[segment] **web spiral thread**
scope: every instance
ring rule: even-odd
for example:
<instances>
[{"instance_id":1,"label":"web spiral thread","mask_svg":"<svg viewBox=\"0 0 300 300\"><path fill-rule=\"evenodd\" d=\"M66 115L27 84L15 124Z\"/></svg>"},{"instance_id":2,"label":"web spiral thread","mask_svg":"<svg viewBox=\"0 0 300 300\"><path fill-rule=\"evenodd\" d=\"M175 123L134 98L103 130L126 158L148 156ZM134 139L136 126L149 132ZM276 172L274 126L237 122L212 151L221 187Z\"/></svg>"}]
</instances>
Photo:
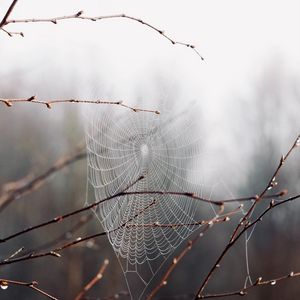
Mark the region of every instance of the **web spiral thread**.
<instances>
[{"instance_id":1,"label":"web spiral thread","mask_svg":"<svg viewBox=\"0 0 300 300\"><path fill-rule=\"evenodd\" d=\"M201 143L190 117L183 113L165 114L159 115L148 113L124 113L115 109L108 109L103 113L93 112L88 115L86 134L88 157L88 179L94 190L96 200L100 200L124 190L130 183L135 182L140 176L145 177L125 191L197 192L201 196L202 189L199 163L201 159ZM108 235L109 240L117 256L124 261L123 268L124 272L136 272L145 286L151 280L163 262L178 246L185 239L198 227L187 225L196 221L195 217L199 208L199 202L183 196L163 194L146 194L121 196L104 202L97 208L96 213ZM147 271L142 274L139 270L141 265L147 265ZM197 186L188 179L197 177Z\"/></svg>"}]
</instances>

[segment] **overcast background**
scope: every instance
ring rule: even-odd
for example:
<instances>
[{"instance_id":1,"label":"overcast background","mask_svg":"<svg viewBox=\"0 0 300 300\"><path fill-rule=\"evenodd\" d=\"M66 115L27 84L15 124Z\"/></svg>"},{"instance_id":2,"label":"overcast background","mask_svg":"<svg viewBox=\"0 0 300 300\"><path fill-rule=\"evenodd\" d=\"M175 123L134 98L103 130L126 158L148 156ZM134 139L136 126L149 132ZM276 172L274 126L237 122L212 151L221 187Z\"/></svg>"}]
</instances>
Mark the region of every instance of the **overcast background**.
<instances>
[{"instance_id":1,"label":"overcast background","mask_svg":"<svg viewBox=\"0 0 300 300\"><path fill-rule=\"evenodd\" d=\"M156 109L157 101L167 99L177 106L186 107L187 103L196 102L199 108L199 117L202 127L199 133L205 142L206 163L205 171L207 184L212 187L215 196L234 197L259 193L277 163L279 157L286 151L300 131L300 33L300 0L270 1L97 1L45 1L30 0L18 2L10 18L42 18L74 14L82 9L87 16L94 16L124 13L144 20L160 29L175 40L194 44L205 60L201 60L191 49L178 45L173 45L156 32L138 23L125 19L115 19L98 21L68 20L52 24L14 24L7 26L7 30L24 32L25 37L9 37L0 30L0 98L37 96L41 100L67 98L122 100L129 105L138 103L142 98L145 108ZM61 155L71 151L85 138L80 106L57 105L49 112L45 107L23 104L9 108L0 106L0 184L21 178L31 171L45 169ZM85 163L54 179L49 186L29 199L39 214L33 213L25 200L8 208L7 214L1 216L1 231L8 233L46 217L50 217L85 201ZM295 205L276 214L273 221L263 229L271 240L262 244L261 234L258 230L252 244L253 265L260 265L255 274L280 275L287 273L296 266L300 267L300 260L296 259L300 241L297 231L297 210L299 206ZM70 253L70 258L61 268L65 273L64 282L68 282L63 298L69 299L97 271L91 269L100 251L95 248L93 254L87 254L81 248L82 254L79 265L77 253ZM26 275L21 267L0 269L0 277L7 277L32 280L36 279L56 295L61 286L51 273L44 276L38 263L28 266ZM299 153L296 153L286 165L279 188L288 188L291 194L299 192ZM196 256L179 273L177 280L191 284L191 290L179 290L184 293L194 291L197 285L196 281L192 283L189 271ZM116 270L114 283L102 284L108 288L101 290L101 295L113 294L125 285ZM248 299L278 299L273 288L254 293ZM297 299L297 285L292 285L282 289L282 297L287 294L289 299ZM270 257L270 249L264 245L273 242L273 257L267 265L256 262L258 257ZM237 272L231 282L220 285L217 280L214 286L238 288L233 279L243 277ZM33 242L25 239L4 249L7 253L21 245ZM11 1L0 2L0 19L3 15ZM284 238L288 239L283 258L278 245L282 246ZM165 293L172 296L178 292L171 288ZM25 299L37 299L29 291ZM42 196L47 206L47 210L39 200ZM104 253L112 253L107 244ZM56 200L47 201L43 194ZM96 220L90 227L96 228ZM39 241L38 235L32 239ZM9 294L7 299L15 299Z\"/></svg>"}]
</instances>

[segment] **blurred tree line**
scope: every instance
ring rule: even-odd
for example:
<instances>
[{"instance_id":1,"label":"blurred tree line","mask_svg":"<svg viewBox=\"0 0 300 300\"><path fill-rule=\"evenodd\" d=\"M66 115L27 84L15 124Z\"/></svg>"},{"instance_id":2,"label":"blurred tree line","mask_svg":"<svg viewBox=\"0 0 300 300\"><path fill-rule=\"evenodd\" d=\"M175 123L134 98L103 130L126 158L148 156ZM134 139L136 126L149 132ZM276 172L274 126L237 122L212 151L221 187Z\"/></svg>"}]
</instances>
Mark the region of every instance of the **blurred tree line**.
<instances>
[{"instance_id":1,"label":"blurred tree line","mask_svg":"<svg viewBox=\"0 0 300 300\"><path fill-rule=\"evenodd\" d=\"M229 102L228 109L220 123L220 135L224 131L230 134L231 145L227 147L221 144L217 150L220 156L218 177L222 177L223 171L230 172L229 162L233 161L239 166L240 176L233 172L231 192L235 197L255 195L260 192L275 168L281 155L287 149L299 132L300 124L300 99L299 80L283 68L274 63L264 69L259 78L249 84L249 93L245 95L238 95ZM37 174L50 167L60 156L72 152L78 144L84 142L84 128L79 105L67 105L55 106L50 112L44 107L24 103L8 108L3 105L0 110L0 185L3 190L8 182L16 181L31 173ZM127 289L120 267L105 236L63 251L61 258L47 257L0 267L0 278L14 278L25 281L37 280L46 291L62 299L72 299L95 274L106 257L110 263L102 281L90 291L89 295L101 298ZM13 202L0 216L1 237L22 229L84 205L86 194L86 160L80 160L50 178L40 189ZM279 276L300 269L299 251L300 247L299 225L299 203L295 202L281 207L269 215L256 227L251 239L247 245L249 257L250 275L255 279L260 276L267 278ZM224 246L234 222L239 221L237 216L233 221L212 228L184 259L172 275L167 286L162 289L158 295L157 299L170 299L176 295L193 293ZM222 292L241 288L247 275L244 240L238 243L225 259L220 270L216 273L209 286L207 291ZM19 248L32 249L52 240L77 222L77 216L60 224L55 224L22 236L1 245L1 259L6 258ZM277 285L254 288L244 299L298 299L299 289L298 279L281 282ZM291 194L300 194L300 155L296 152L284 167L279 179L279 189L287 188ZM2 96L22 97L22 78L15 82L15 73L9 77L1 73L0 88ZM28 289L20 287L9 287L6 291L0 291L0 299L40 299L40 296ZM102 231L99 221L94 219L79 230L76 236ZM174 94L165 81L164 94ZM80 83L69 81L69 90L74 94L73 87ZM46 82L44 94L52 86L51 82ZM203 132L209 147L209 134ZM220 196L222 189L212 196ZM64 89L61 94L67 94L68 90ZM205 124L206 129L209 133L209 124ZM163 89L157 85L153 89ZM212 154L209 160L215 159Z\"/></svg>"}]
</instances>

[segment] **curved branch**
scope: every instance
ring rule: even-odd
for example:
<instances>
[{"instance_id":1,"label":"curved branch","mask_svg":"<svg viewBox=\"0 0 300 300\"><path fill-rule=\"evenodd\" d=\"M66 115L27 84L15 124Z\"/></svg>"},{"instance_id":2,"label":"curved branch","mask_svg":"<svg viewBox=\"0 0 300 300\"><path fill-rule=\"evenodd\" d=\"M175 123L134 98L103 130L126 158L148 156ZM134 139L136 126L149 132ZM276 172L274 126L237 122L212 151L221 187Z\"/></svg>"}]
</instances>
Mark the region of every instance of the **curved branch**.
<instances>
[{"instance_id":1,"label":"curved branch","mask_svg":"<svg viewBox=\"0 0 300 300\"><path fill-rule=\"evenodd\" d=\"M32 96L28 98L10 99L0 98L0 101L8 107L12 107L14 103L29 103L43 105L50 109L52 108L52 105L66 103L88 104L114 105L126 108L134 112L148 112L158 114L160 114L160 112L156 110L152 110L139 108L130 106L123 103L123 101L112 101L97 99L93 100L73 99L65 99L43 100L38 100L37 101L36 96Z\"/></svg>"},{"instance_id":2,"label":"curved branch","mask_svg":"<svg viewBox=\"0 0 300 300\"><path fill-rule=\"evenodd\" d=\"M136 22L145 26L156 32L174 45L179 45L184 46L191 49L203 60L205 59L201 56L199 52L193 44L178 41L168 35L162 30L151 24L139 18L131 16L124 14L116 14L112 15L96 16L92 17L83 15L84 11L79 11L74 14L64 16L60 16L48 18L40 18L18 19L6 19L2 21L3 23L0 28L13 23L49 23L56 24L60 21L68 20L73 19L79 19L83 20L98 21L108 19L117 19L121 18L130 20L131 21Z\"/></svg>"},{"instance_id":3,"label":"curved branch","mask_svg":"<svg viewBox=\"0 0 300 300\"><path fill-rule=\"evenodd\" d=\"M29 282L18 281L5 279L0 279L0 285L2 288L5 287L7 288L10 285L15 285L27 287L34 290L40 294L50 299L54 300L58 300L58 299L51 295L47 293L41 289L37 287L38 283L38 282L35 281Z\"/></svg>"}]
</instances>

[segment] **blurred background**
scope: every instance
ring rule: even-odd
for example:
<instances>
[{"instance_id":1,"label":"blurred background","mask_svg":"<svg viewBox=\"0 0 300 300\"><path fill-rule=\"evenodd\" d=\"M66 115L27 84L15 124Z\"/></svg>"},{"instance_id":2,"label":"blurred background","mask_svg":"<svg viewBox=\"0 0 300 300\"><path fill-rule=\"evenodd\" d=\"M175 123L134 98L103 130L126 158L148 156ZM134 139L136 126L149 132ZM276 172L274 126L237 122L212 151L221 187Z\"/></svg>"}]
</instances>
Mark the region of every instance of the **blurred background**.
<instances>
[{"instance_id":1,"label":"blurred background","mask_svg":"<svg viewBox=\"0 0 300 300\"><path fill-rule=\"evenodd\" d=\"M24 98L35 95L42 100L66 98L120 100L131 106L142 101L144 108L154 109L160 100L184 107L195 101L200 109L199 116L200 122L199 135L203 141L205 182L209 188L206 192L213 198L231 198L258 194L266 185L282 154L286 152L300 132L300 37L299 0L259 1L151 1L44 1L30 0L18 2L11 16L12 19L53 17L73 14L81 10L88 16L109 15L123 13L140 18L163 30L175 40L194 44L205 60L201 60L191 49L178 45L173 45L157 33L138 23L124 19L110 19L97 22L78 20L65 20L57 23L13 24L6 26L7 30L24 32L25 37L10 37L0 31L0 98ZM72 153L84 142L83 105L57 104L50 111L43 106L25 103L0 107L0 184L3 192L9 182L19 181L29 174L38 175L48 169L61 156ZM87 282L96 274L104 259L108 258L110 263L102 281L87 294L95 299L102 299L127 289L120 266L106 238L102 237L65 250L60 258L48 257L0 267L0 278L28 281L37 280L41 288L61 299L73 299ZM0 215L1 237L84 205L86 198L86 161L82 159L52 176L40 189L13 202ZM251 278L272 278L300 270L299 205L297 201L273 210L256 228L247 246ZM193 249L180 264L158 295L158 299L185 299L183 295L193 293L224 246L237 219L230 223L214 227ZM207 292L231 291L242 287L247 276L244 239L228 255L208 287ZM0 245L0 255L3 260L19 248L34 249L61 235L78 222L78 216L59 224L50 226ZM299 280L295 278L270 286L254 288L245 299L299 299ZM277 190L288 189L290 195L300 194L300 152L295 150L280 174ZM41 295L23 287L10 287L4 291L0 290L0 299L40 299ZM72 237L82 236L101 231L100 222L95 217ZM4 15L11 2L6 0L0 2L0 19ZM125 294L119 298L129 299Z\"/></svg>"}]
</instances>

